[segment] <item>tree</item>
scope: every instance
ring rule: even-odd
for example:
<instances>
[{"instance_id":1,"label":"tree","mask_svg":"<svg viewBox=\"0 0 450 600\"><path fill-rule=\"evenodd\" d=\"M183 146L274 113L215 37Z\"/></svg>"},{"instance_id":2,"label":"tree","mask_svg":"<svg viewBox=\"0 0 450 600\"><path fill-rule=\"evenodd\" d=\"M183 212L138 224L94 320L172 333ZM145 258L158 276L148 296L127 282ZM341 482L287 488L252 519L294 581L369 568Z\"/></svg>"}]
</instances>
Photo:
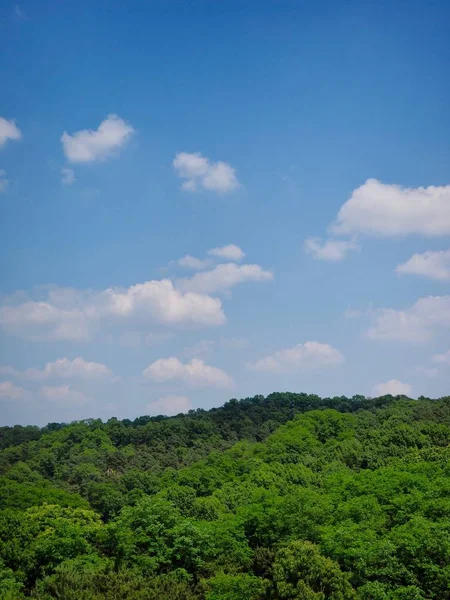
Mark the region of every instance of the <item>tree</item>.
<instances>
[{"instance_id":1,"label":"tree","mask_svg":"<svg viewBox=\"0 0 450 600\"><path fill-rule=\"evenodd\" d=\"M276 591L280 599L287 600L353 600L356 596L348 581L348 576L342 572L336 563L320 554L319 549L313 543L301 541L293 541L277 553L273 567L273 577Z\"/></svg>"},{"instance_id":2,"label":"tree","mask_svg":"<svg viewBox=\"0 0 450 600\"><path fill-rule=\"evenodd\" d=\"M249 574L227 575L229 574L219 574L211 578L203 581L203 585L205 592L205 600L260 600L263 598L269 582Z\"/></svg>"}]
</instances>

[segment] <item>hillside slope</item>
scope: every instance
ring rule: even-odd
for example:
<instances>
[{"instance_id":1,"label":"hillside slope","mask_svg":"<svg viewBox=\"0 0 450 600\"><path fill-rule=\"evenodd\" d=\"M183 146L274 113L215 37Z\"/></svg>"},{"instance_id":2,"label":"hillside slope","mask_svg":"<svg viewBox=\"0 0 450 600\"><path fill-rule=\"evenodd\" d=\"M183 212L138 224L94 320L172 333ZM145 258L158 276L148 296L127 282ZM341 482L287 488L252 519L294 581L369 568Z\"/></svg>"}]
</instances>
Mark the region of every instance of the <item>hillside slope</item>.
<instances>
[{"instance_id":1,"label":"hillside slope","mask_svg":"<svg viewBox=\"0 0 450 600\"><path fill-rule=\"evenodd\" d=\"M450 399L413 401L388 397L373 400L321 399L305 395L275 394L269 397L230 402L221 409L165 419L79 423L40 431L37 439L6 447L1 453L0 597L12 600L30 595L41 600L55 598L97 600L101 598L237 600L241 599L372 600L450 599Z\"/></svg>"}]
</instances>

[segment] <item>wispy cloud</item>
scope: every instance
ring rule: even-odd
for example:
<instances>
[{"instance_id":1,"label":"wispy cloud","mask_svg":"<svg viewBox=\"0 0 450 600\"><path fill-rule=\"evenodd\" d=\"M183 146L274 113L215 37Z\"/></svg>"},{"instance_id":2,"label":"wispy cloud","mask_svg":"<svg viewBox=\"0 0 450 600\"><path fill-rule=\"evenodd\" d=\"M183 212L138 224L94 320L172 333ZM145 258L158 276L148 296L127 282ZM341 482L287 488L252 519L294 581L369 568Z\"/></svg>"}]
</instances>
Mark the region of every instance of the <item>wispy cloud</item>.
<instances>
[{"instance_id":1,"label":"wispy cloud","mask_svg":"<svg viewBox=\"0 0 450 600\"><path fill-rule=\"evenodd\" d=\"M14 7L13 14L16 19L21 20L25 20L27 19L27 15L24 10L20 5L16 4Z\"/></svg>"},{"instance_id":2,"label":"wispy cloud","mask_svg":"<svg viewBox=\"0 0 450 600\"><path fill-rule=\"evenodd\" d=\"M7 190L9 185L9 181L6 176L6 171L2 169L0 169L0 193L5 193Z\"/></svg>"},{"instance_id":3,"label":"wispy cloud","mask_svg":"<svg viewBox=\"0 0 450 600\"><path fill-rule=\"evenodd\" d=\"M61 171L61 180L64 185L72 185L76 180L75 175L73 169L69 168L62 168Z\"/></svg>"},{"instance_id":4,"label":"wispy cloud","mask_svg":"<svg viewBox=\"0 0 450 600\"><path fill-rule=\"evenodd\" d=\"M0 366L0 374L7 374L11 376L20 377L31 380L38 381L57 378L70 379L82 379L87 380L102 379L115 380L113 373L107 366L101 363L87 361L80 356L72 360L66 358L62 358L52 362L47 362L43 369L31 368L21 371L9 366Z\"/></svg>"},{"instance_id":5,"label":"wispy cloud","mask_svg":"<svg viewBox=\"0 0 450 600\"><path fill-rule=\"evenodd\" d=\"M176 283L177 287L182 290L205 294L214 293L226 292L238 284L246 282L258 282L269 281L273 279L273 272L265 270L260 266L255 264L237 265L233 263L218 264L213 270L197 273L190 278L179 279Z\"/></svg>"},{"instance_id":6,"label":"wispy cloud","mask_svg":"<svg viewBox=\"0 0 450 600\"><path fill-rule=\"evenodd\" d=\"M221 161L214 162L203 156L198 152L192 153L178 152L173 161L173 166L178 176L186 181L181 185L183 190L191 192L198 191L202 189L219 193L226 193L237 189L239 185L234 168L228 163Z\"/></svg>"},{"instance_id":7,"label":"wispy cloud","mask_svg":"<svg viewBox=\"0 0 450 600\"><path fill-rule=\"evenodd\" d=\"M431 339L439 328L450 328L450 296L430 296L418 299L413 305L400 310L389 308L380 309L372 311L373 324L368 333L369 339L424 343Z\"/></svg>"},{"instance_id":8,"label":"wispy cloud","mask_svg":"<svg viewBox=\"0 0 450 600\"><path fill-rule=\"evenodd\" d=\"M148 404L147 409L151 415L174 415L187 412L193 408L188 397L175 395L170 395L159 398L159 399Z\"/></svg>"},{"instance_id":9,"label":"wispy cloud","mask_svg":"<svg viewBox=\"0 0 450 600\"><path fill-rule=\"evenodd\" d=\"M10 381L0 382L0 400L14 400L23 398L25 394L25 390L21 387L17 386Z\"/></svg>"},{"instance_id":10,"label":"wispy cloud","mask_svg":"<svg viewBox=\"0 0 450 600\"><path fill-rule=\"evenodd\" d=\"M343 260L350 251L360 250L360 246L354 241L346 241L333 239L323 240L316 237L306 239L304 245L305 251L310 254L316 259L321 260L336 262Z\"/></svg>"},{"instance_id":11,"label":"wispy cloud","mask_svg":"<svg viewBox=\"0 0 450 600\"><path fill-rule=\"evenodd\" d=\"M21 131L18 128L13 120L9 121L2 117L0 117L0 148L4 147L8 140L16 141L21 139L22 135Z\"/></svg>"},{"instance_id":12,"label":"wispy cloud","mask_svg":"<svg viewBox=\"0 0 450 600\"><path fill-rule=\"evenodd\" d=\"M246 365L252 370L261 372L281 374L286 373L291 373L314 370L319 368L338 365L344 362L344 358L341 352L329 344L312 341L308 341L303 344L299 344L290 348L280 350L257 361Z\"/></svg>"},{"instance_id":13,"label":"wispy cloud","mask_svg":"<svg viewBox=\"0 0 450 600\"><path fill-rule=\"evenodd\" d=\"M242 249L238 246L234 244L229 244L224 246L218 247L208 250L208 255L218 258L225 259L231 261L238 261L242 260L245 256L245 254Z\"/></svg>"}]
</instances>

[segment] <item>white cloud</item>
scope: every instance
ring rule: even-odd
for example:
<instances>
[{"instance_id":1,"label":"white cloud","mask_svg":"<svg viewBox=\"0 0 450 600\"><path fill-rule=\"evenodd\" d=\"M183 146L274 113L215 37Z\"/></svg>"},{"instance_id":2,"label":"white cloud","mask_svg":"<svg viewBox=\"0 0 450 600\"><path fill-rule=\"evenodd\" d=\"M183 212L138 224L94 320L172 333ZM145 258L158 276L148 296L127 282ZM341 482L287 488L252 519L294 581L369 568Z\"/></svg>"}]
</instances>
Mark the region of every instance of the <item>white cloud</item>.
<instances>
[{"instance_id":1,"label":"white cloud","mask_svg":"<svg viewBox=\"0 0 450 600\"><path fill-rule=\"evenodd\" d=\"M37 380L42 380L54 378L76 378L89 380L90 379L99 379L104 378L113 379L113 373L107 366L101 363L91 362L86 361L82 357L78 357L73 360L62 358L52 362L48 362L42 370L35 368L30 368L23 372L24 376L30 379Z\"/></svg>"},{"instance_id":2,"label":"white cloud","mask_svg":"<svg viewBox=\"0 0 450 600\"><path fill-rule=\"evenodd\" d=\"M450 365L450 350L449 350L442 354L440 354L434 355L432 358L433 362L449 365Z\"/></svg>"},{"instance_id":3,"label":"white cloud","mask_svg":"<svg viewBox=\"0 0 450 600\"><path fill-rule=\"evenodd\" d=\"M450 328L450 296L434 296L420 298L411 306L402 310L384 309L373 311L374 321L373 327L368 332L368 338L375 339L392 340L410 342L426 342L430 340L438 328Z\"/></svg>"},{"instance_id":4,"label":"white cloud","mask_svg":"<svg viewBox=\"0 0 450 600\"><path fill-rule=\"evenodd\" d=\"M384 237L415 234L433 237L450 234L450 186L435 186L412 188L407 188L397 185L385 184L375 179L368 179L363 185L354 190L350 198L341 208L334 223L331 227L331 232L339 234L361 234Z\"/></svg>"},{"instance_id":5,"label":"white cloud","mask_svg":"<svg viewBox=\"0 0 450 600\"><path fill-rule=\"evenodd\" d=\"M10 381L0 382L0 399L19 399L23 397L25 393L24 389L15 385Z\"/></svg>"},{"instance_id":6,"label":"white cloud","mask_svg":"<svg viewBox=\"0 0 450 600\"><path fill-rule=\"evenodd\" d=\"M21 139L21 131L18 129L13 120L9 121L4 118L0 117L0 148L4 146L8 140L17 140Z\"/></svg>"},{"instance_id":7,"label":"white cloud","mask_svg":"<svg viewBox=\"0 0 450 600\"><path fill-rule=\"evenodd\" d=\"M116 115L110 114L105 120L101 122L97 130L82 130L70 135L65 131L61 137L64 153L69 161L75 163L91 162L104 160L113 155L126 143L129 138L135 131L132 126Z\"/></svg>"},{"instance_id":8,"label":"white cloud","mask_svg":"<svg viewBox=\"0 0 450 600\"><path fill-rule=\"evenodd\" d=\"M344 358L340 351L330 345L313 341L308 341L303 344L299 344L291 348L281 350L274 353L247 366L252 370L270 373L291 373L314 370L324 367L338 365L344 362Z\"/></svg>"},{"instance_id":9,"label":"white cloud","mask_svg":"<svg viewBox=\"0 0 450 600\"><path fill-rule=\"evenodd\" d=\"M359 250L360 246L355 242L351 241L333 240L335 239L322 240L319 238L308 238L304 244L305 251L310 254L316 259L335 262L343 260L346 256L348 252L355 250Z\"/></svg>"},{"instance_id":10,"label":"white cloud","mask_svg":"<svg viewBox=\"0 0 450 600\"><path fill-rule=\"evenodd\" d=\"M234 244L229 244L224 246L215 248L208 250L208 255L212 256L226 259L230 261L239 261L243 259L245 255L242 249L238 246Z\"/></svg>"},{"instance_id":11,"label":"white cloud","mask_svg":"<svg viewBox=\"0 0 450 600\"><path fill-rule=\"evenodd\" d=\"M245 255L241 248L234 244L230 244L222 247L218 247L208 250L207 254L212 257L236 262L241 260ZM188 254L183 257L175 261L171 261L171 264L177 264L183 268L201 271L206 269L214 264L213 258L199 259Z\"/></svg>"},{"instance_id":12,"label":"white cloud","mask_svg":"<svg viewBox=\"0 0 450 600\"><path fill-rule=\"evenodd\" d=\"M17 303L3 303L0 307L0 327L9 333L32 339L52 339L87 340L103 324L129 324L133 320L141 325L158 324L169 326L191 325L202 326L221 325L226 321L220 300L207 295L190 292L184 293L174 288L173 284L169 279L149 281L126 288L111 288L100 292L55 288L49 290L44 300L35 301L29 300Z\"/></svg>"},{"instance_id":13,"label":"white cloud","mask_svg":"<svg viewBox=\"0 0 450 600\"><path fill-rule=\"evenodd\" d=\"M230 192L238 187L239 183L235 174L235 169L225 162L220 161L212 162L207 158L202 156L200 152L194 153L181 152L176 154L173 164L178 176L186 180L182 185L182 189L186 191L196 191L202 188L211 191L222 193Z\"/></svg>"},{"instance_id":14,"label":"white cloud","mask_svg":"<svg viewBox=\"0 0 450 600\"><path fill-rule=\"evenodd\" d=\"M183 291L200 293L205 294L228 291L237 284L245 282L252 282L268 281L273 279L273 275L271 271L263 270L260 266L255 264L237 265L233 263L218 264L213 270L197 273L190 278L179 279L176 283L177 287Z\"/></svg>"},{"instance_id":15,"label":"white cloud","mask_svg":"<svg viewBox=\"0 0 450 600\"><path fill-rule=\"evenodd\" d=\"M9 185L9 181L6 177L6 172L4 169L0 169L0 193L3 193L7 191Z\"/></svg>"},{"instance_id":16,"label":"white cloud","mask_svg":"<svg viewBox=\"0 0 450 600\"><path fill-rule=\"evenodd\" d=\"M181 413L185 413L192 409L192 406L188 398L184 396L171 395L169 396L162 397L146 406L150 414L157 415L175 415Z\"/></svg>"},{"instance_id":17,"label":"white cloud","mask_svg":"<svg viewBox=\"0 0 450 600\"><path fill-rule=\"evenodd\" d=\"M207 268L211 265L211 261L208 259L199 259L190 255L186 255L176 261L175 261L178 265L182 267L187 269L198 270L202 270Z\"/></svg>"},{"instance_id":18,"label":"white cloud","mask_svg":"<svg viewBox=\"0 0 450 600\"><path fill-rule=\"evenodd\" d=\"M87 313L93 317L105 315L117 318L124 318L135 316L146 319L151 318L156 322L173 325L180 324L219 325L225 321L220 300L203 294L189 292L183 293L173 287L173 283L169 280L153 280L142 284L138 284L126 289L109 289L97 295Z\"/></svg>"},{"instance_id":19,"label":"white cloud","mask_svg":"<svg viewBox=\"0 0 450 600\"><path fill-rule=\"evenodd\" d=\"M404 263L397 266L395 270L399 273L403 273L420 275L441 281L450 281L450 250L445 251L428 251L421 254L417 253L412 256L409 260Z\"/></svg>"},{"instance_id":20,"label":"white cloud","mask_svg":"<svg viewBox=\"0 0 450 600\"><path fill-rule=\"evenodd\" d=\"M391 394L389 395L395 396L402 395L412 397L412 386L409 384L403 383L397 380L391 380L384 383L380 383L373 388L372 395L374 397L378 397Z\"/></svg>"},{"instance_id":21,"label":"white cloud","mask_svg":"<svg viewBox=\"0 0 450 600\"><path fill-rule=\"evenodd\" d=\"M21 336L30 339L66 339L79 341L89 339L89 324L82 310L76 309L66 309L48 302L27 301L17 305L6 305L0 306L0 326L5 332Z\"/></svg>"},{"instance_id":22,"label":"white cloud","mask_svg":"<svg viewBox=\"0 0 450 600\"><path fill-rule=\"evenodd\" d=\"M61 386L44 386L40 388L39 395L49 401L68 406L85 405L89 400L89 398L81 392L73 389L73 388L66 384Z\"/></svg>"},{"instance_id":23,"label":"white cloud","mask_svg":"<svg viewBox=\"0 0 450 600\"><path fill-rule=\"evenodd\" d=\"M176 357L156 360L143 371L144 376L155 381L162 382L177 380L181 381L186 384L197 386L209 386L229 388L234 385L233 379L224 370L208 365L202 360L195 358L189 362L184 364Z\"/></svg>"},{"instance_id":24,"label":"white cloud","mask_svg":"<svg viewBox=\"0 0 450 600\"><path fill-rule=\"evenodd\" d=\"M76 180L75 175L73 169L69 168L62 168L61 171L61 180L64 185L72 185Z\"/></svg>"}]
</instances>

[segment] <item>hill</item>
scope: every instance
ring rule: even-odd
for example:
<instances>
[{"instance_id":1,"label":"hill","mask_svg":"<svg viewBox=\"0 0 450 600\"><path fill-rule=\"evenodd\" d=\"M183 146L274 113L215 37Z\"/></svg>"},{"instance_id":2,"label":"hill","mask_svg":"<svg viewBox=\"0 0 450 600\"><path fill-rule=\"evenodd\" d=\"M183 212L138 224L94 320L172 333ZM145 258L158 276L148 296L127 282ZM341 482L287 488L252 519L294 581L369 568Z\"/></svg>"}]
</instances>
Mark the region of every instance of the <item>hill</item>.
<instances>
[{"instance_id":1,"label":"hill","mask_svg":"<svg viewBox=\"0 0 450 600\"><path fill-rule=\"evenodd\" d=\"M332 600L417 600L450 598L450 398L410 400L403 398L324 398L303 394L278 393L228 403L220 408L171 417L140 417L134 421L92 420L67 424L51 424L41 429L32 427L1 428L0 477L0 598L13 600L31 596L40 600L152 599L258 600L281 599Z\"/></svg>"}]
</instances>

